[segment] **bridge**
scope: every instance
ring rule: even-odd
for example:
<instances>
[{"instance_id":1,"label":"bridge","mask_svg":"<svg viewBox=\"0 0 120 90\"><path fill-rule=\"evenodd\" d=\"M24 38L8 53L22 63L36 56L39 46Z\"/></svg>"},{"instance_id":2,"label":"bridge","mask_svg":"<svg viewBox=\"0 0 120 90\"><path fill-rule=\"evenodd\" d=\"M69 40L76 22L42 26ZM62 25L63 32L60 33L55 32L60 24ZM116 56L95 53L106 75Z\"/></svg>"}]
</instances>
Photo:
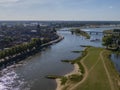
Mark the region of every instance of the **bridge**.
<instances>
[{"instance_id":1,"label":"bridge","mask_svg":"<svg viewBox=\"0 0 120 90\"><path fill-rule=\"evenodd\" d=\"M99 34L103 34L103 32L99 31L85 31L88 32L90 34L94 34L98 35Z\"/></svg>"},{"instance_id":2,"label":"bridge","mask_svg":"<svg viewBox=\"0 0 120 90\"><path fill-rule=\"evenodd\" d=\"M90 30L92 31L84 31L86 32L90 34L90 35L94 34L98 35L99 34L103 34L103 32L99 31L94 31ZM75 30L66 29L61 30L59 31L68 31L73 32Z\"/></svg>"}]
</instances>

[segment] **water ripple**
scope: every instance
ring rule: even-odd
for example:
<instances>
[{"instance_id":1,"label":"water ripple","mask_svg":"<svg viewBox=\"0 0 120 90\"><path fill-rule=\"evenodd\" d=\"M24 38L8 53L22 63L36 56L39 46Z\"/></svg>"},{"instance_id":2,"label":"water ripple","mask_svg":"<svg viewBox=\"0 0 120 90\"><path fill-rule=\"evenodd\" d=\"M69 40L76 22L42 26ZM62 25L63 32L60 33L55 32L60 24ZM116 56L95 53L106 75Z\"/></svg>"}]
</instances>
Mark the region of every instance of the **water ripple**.
<instances>
[{"instance_id":1,"label":"water ripple","mask_svg":"<svg viewBox=\"0 0 120 90\"><path fill-rule=\"evenodd\" d=\"M26 83L25 81L20 79L20 77L15 73L17 72L15 72L13 67L9 67L0 71L0 90L29 90L29 89L24 87ZM22 89L23 88L25 89Z\"/></svg>"}]
</instances>

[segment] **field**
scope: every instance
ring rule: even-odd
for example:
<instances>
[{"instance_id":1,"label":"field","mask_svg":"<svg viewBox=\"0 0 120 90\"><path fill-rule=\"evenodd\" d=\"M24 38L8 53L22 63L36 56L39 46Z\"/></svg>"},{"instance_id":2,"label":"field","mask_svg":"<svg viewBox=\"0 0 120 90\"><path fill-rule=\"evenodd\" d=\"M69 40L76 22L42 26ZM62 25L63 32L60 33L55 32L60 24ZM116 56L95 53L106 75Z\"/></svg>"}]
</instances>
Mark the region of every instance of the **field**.
<instances>
[{"instance_id":1,"label":"field","mask_svg":"<svg viewBox=\"0 0 120 90\"><path fill-rule=\"evenodd\" d=\"M85 66L86 69L87 67L87 71L85 72L87 72L86 76L87 74L86 78L83 83L77 84L71 89L76 90L119 90L119 86L117 84L115 79L119 80L119 77L115 77L118 76L117 73L114 68L113 64L111 63L110 62L108 58L108 57L110 53L109 51L101 49L102 48L96 48L92 47L88 49L88 55L83 61L83 62Z\"/></svg>"},{"instance_id":2,"label":"field","mask_svg":"<svg viewBox=\"0 0 120 90\"><path fill-rule=\"evenodd\" d=\"M77 62L81 63L81 64L85 71L83 74L83 79L77 81L76 79L77 82L72 82L74 81L69 80L69 82L64 85L62 85L62 89L56 89L59 90L120 90L120 77L119 73L115 70L114 64L111 61L109 57L111 53L111 52L107 50L102 48L89 47L85 50L87 51L87 55L85 55L82 59L80 58L77 59ZM75 79L75 76L74 77Z\"/></svg>"}]
</instances>

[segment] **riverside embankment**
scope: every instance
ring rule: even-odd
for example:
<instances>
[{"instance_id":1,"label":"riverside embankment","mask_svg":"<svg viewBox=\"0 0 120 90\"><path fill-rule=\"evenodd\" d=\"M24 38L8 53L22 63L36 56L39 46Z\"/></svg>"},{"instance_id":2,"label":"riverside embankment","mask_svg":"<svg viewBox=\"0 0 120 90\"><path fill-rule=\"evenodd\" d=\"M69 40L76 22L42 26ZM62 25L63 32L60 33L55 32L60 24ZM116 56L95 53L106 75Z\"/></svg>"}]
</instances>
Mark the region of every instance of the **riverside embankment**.
<instances>
[{"instance_id":1,"label":"riverside embankment","mask_svg":"<svg viewBox=\"0 0 120 90\"><path fill-rule=\"evenodd\" d=\"M22 60L24 60L24 59L37 53L40 52L41 49L48 46L58 42L62 40L63 38L64 40L64 37L60 35L58 35L59 37L55 40L49 42L38 46L36 47L34 47L30 50L29 48L23 51L18 52L20 53L16 52L14 55L6 56L0 60L0 69L6 68L7 66L17 63ZM3 51L0 52L7 52L7 50Z\"/></svg>"},{"instance_id":2,"label":"riverside embankment","mask_svg":"<svg viewBox=\"0 0 120 90\"><path fill-rule=\"evenodd\" d=\"M57 82L57 86L56 90L81 90L79 89L84 90L89 90L87 89L92 90L119 90L120 86L120 82L119 73L118 73L113 65L110 60L110 56L111 52L110 51L103 48L90 47L85 51L87 51L86 55L82 58L78 58L77 61L76 60L76 59L73 61L77 62L79 61L83 67L83 68L82 67L76 68L76 65L75 67L73 71L74 72L69 73L64 76L64 78L68 78L67 79L63 85L61 84L63 80L64 79L60 78L56 80ZM79 80L80 75L83 75L82 79ZM84 67L84 73L82 73L82 71ZM87 87L85 86L88 85ZM73 76L74 74L74 78ZM79 67L79 64L78 65Z\"/></svg>"}]
</instances>

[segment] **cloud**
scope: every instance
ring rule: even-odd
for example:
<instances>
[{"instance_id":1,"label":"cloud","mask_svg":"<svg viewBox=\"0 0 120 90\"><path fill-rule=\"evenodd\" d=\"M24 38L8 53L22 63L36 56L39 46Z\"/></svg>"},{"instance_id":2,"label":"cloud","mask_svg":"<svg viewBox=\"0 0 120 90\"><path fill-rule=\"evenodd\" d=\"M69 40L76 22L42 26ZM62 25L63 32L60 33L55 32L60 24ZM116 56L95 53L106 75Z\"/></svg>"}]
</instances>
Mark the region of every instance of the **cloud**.
<instances>
[{"instance_id":1,"label":"cloud","mask_svg":"<svg viewBox=\"0 0 120 90\"><path fill-rule=\"evenodd\" d=\"M11 3L18 2L20 0L0 0L0 4Z\"/></svg>"},{"instance_id":2,"label":"cloud","mask_svg":"<svg viewBox=\"0 0 120 90\"><path fill-rule=\"evenodd\" d=\"M45 5L60 7L66 4L67 5L78 5L80 3L85 3L90 1L94 1L92 0L73 0L75 1L71 0L0 0L0 6L3 7L7 8L12 7L19 7L17 6L22 7L24 7L25 8L38 5L41 6L47 6Z\"/></svg>"},{"instance_id":3,"label":"cloud","mask_svg":"<svg viewBox=\"0 0 120 90\"><path fill-rule=\"evenodd\" d=\"M16 5L14 6L19 5L25 5L23 6L29 5L40 4L51 3L53 1L51 0L0 0L0 6L7 7L12 6ZM54 1L56 0L52 0Z\"/></svg>"},{"instance_id":4,"label":"cloud","mask_svg":"<svg viewBox=\"0 0 120 90\"><path fill-rule=\"evenodd\" d=\"M0 0L0 7L10 7L16 5L21 2L26 1L24 0Z\"/></svg>"},{"instance_id":5,"label":"cloud","mask_svg":"<svg viewBox=\"0 0 120 90\"><path fill-rule=\"evenodd\" d=\"M21 7L25 7L25 8L33 6L34 7L38 5L40 6L53 5L62 5L63 1L68 1L66 0L0 0L0 6L3 7L7 8L12 7L19 7L17 6Z\"/></svg>"}]
</instances>

